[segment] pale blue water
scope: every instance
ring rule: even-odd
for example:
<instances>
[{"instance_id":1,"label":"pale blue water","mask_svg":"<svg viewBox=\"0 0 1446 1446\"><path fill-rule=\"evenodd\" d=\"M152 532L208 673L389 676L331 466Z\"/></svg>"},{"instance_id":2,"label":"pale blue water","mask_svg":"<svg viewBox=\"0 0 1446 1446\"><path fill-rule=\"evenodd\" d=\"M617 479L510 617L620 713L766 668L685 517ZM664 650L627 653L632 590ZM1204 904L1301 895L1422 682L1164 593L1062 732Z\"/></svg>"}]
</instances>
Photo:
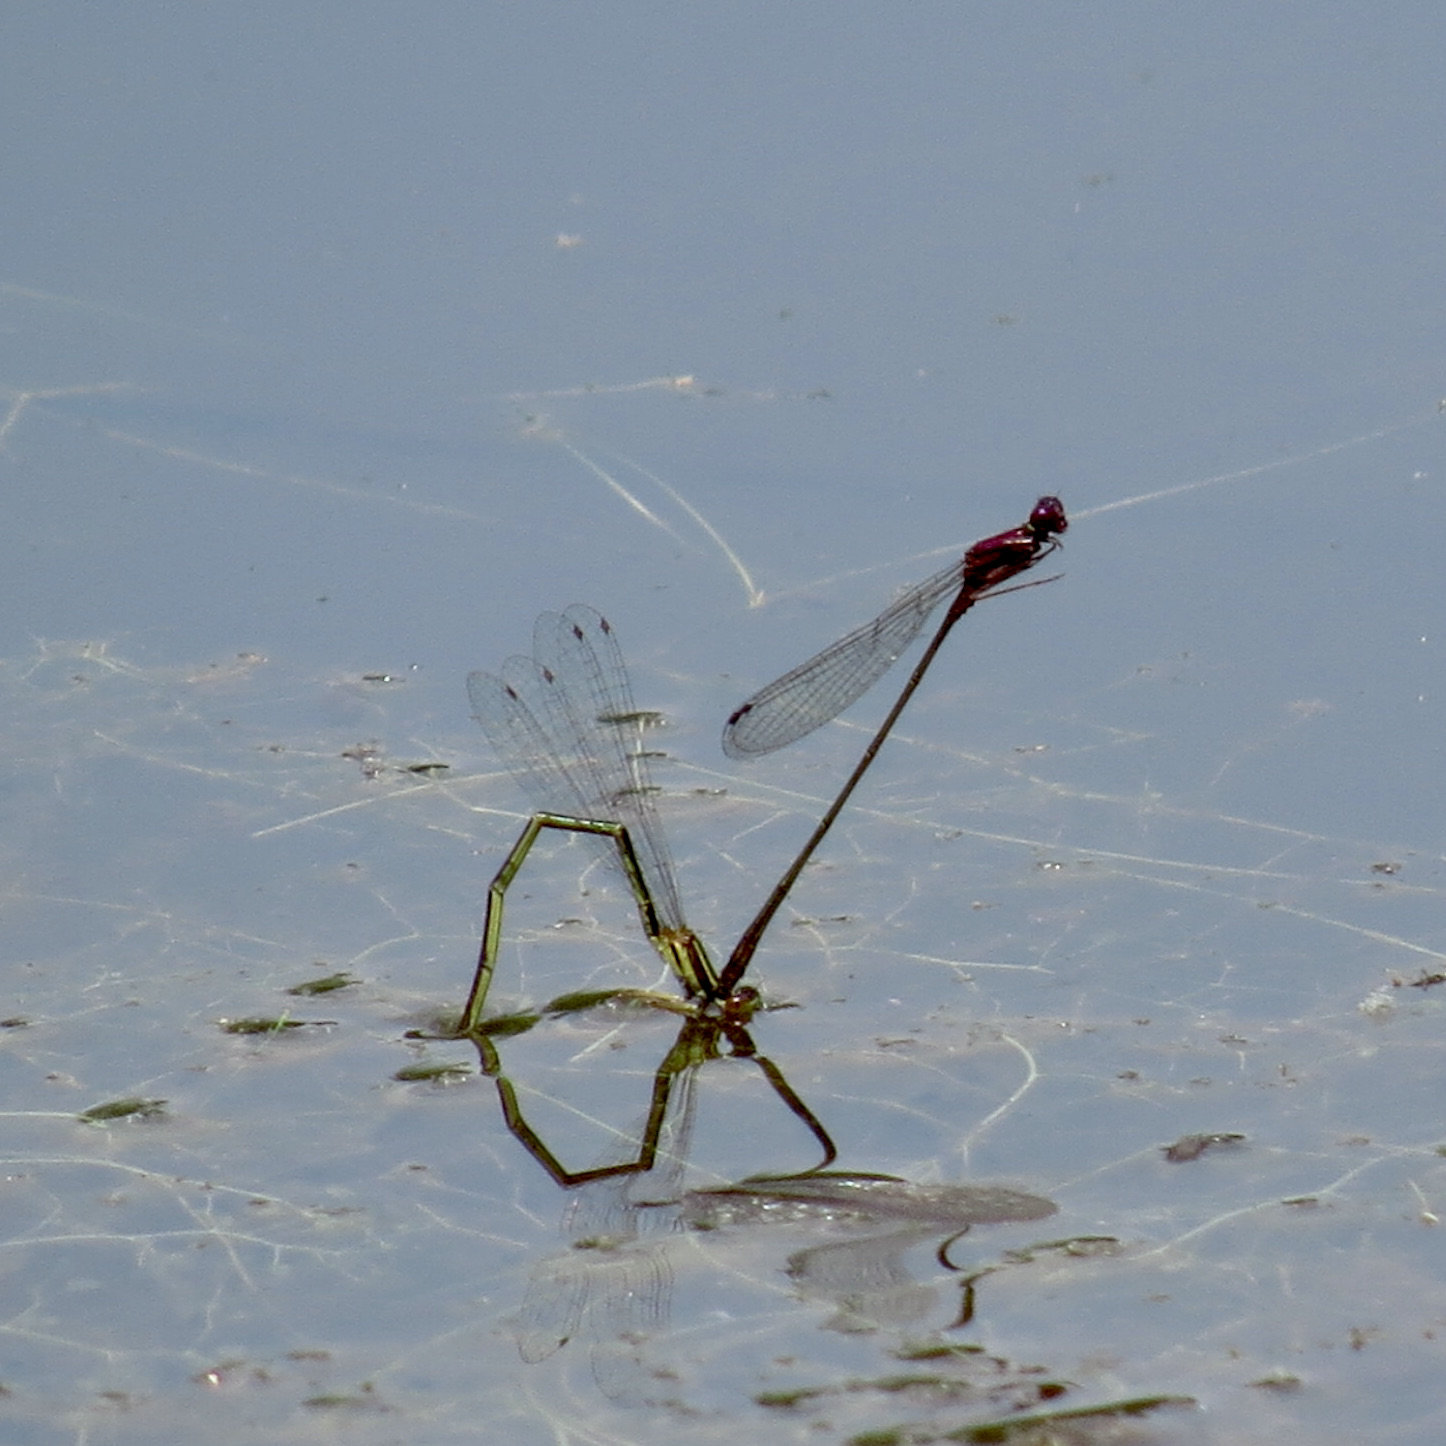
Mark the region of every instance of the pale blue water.
<instances>
[{"instance_id":1,"label":"pale blue water","mask_svg":"<svg viewBox=\"0 0 1446 1446\"><path fill-rule=\"evenodd\" d=\"M1157 1441L1440 1439L1443 999L1442 733L1443 622L1433 524L1441 512L1440 17L1435 9L1165 12L844 7L396 12L320 5L280 14L39 8L10 19L0 100L15 166L4 264L0 686L7 721L3 1155L1 1417L15 1442L353 1441L692 1442L943 1435L996 1417L1174 1396L1139 1427ZM885 710L884 696L768 762L726 764L717 731L737 702L977 538L1021 521L1039 493L1059 492L1073 518L1055 583L982 606L961 628L760 952L750 977L775 1001L741 1056L673 1076L654 1172L561 1191L506 1129L476 1047L415 1037L466 995L488 881L518 831L523 802L467 716L464 675L526 648L536 612L588 601L617 625L640 704L666 713L656 772L690 922L724 956ZM681 1021L657 1015L558 1019L496 1045L524 1112L570 1171L628 1158ZM494 1008L532 1007L569 988L667 984L616 884L567 846L540 852L512 893ZM704 1219L686 1192L819 1163L819 1140L793 1098L837 1144L837 1167L932 1186L1008 1187L1055 1203L1054 1217L974 1226L939 1255L952 1224L791 1210ZM161 1116L84 1125L81 1111L116 1099L166 1100ZM1172 1164L1163 1147L1198 1132L1246 1137ZM220 1024L259 1015L303 1022L273 1035L227 1035ZM466 1065L452 1084L397 1081L414 1064ZM356 982L313 998L287 990L340 970Z\"/></svg>"}]
</instances>

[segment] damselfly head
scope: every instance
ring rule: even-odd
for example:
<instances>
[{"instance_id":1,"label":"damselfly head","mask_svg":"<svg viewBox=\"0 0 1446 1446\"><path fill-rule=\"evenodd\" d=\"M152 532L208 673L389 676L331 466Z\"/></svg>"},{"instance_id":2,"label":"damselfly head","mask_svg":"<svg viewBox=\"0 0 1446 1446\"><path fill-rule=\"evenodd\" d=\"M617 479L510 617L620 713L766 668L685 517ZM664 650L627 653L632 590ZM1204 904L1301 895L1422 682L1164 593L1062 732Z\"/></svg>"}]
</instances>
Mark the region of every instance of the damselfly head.
<instances>
[{"instance_id":1,"label":"damselfly head","mask_svg":"<svg viewBox=\"0 0 1446 1446\"><path fill-rule=\"evenodd\" d=\"M1056 496L1044 496L1037 501L1030 515L1027 526L1040 542L1048 540L1052 535L1066 531L1068 524L1063 505Z\"/></svg>"}]
</instances>

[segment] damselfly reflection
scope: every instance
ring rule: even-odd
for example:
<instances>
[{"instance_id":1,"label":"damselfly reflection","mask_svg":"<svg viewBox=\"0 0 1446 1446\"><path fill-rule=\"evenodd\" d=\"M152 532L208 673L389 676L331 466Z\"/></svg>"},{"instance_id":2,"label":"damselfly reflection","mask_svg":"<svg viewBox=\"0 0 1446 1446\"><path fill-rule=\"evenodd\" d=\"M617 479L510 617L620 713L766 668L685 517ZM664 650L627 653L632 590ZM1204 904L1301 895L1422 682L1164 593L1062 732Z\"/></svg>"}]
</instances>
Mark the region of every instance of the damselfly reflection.
<instances>
[{"instance_id":1,"label":"damselfly reflection","mask_svg":"<svg viewBox=\"0 0 1446 1446\"><path fill-rule=\"evenodd\" d=\"M757 1247L742 1243L766 1230L783 1234L790 1291L830 1303L851 1331L901 1324L933 1318L961 1326L974 1316L975 1281L1010 1264L983 1240L967 1252L958 1245L979 1226L1038 1222L1056 1211L1052 1200L1005 1185L918 1183L893 1175L833 1170L836 1148L826 1129L773 1063L757 1054L745 1027L696 1015L682 1020L676 1040L657 1068L644 1118L611 1136L600 1162L585 1168L570 1166L522 1112L540 1101L543 1091L514 1089L490 1033L473 1035L484 1073L495 1081L508 1130L560 1186L572 1193L563 1214L564 1246L534 1262L521 1308L509 1319L523 1361L537 1363L565 1349L586 1352L597 1385L611 1401L645 1403L658 1380L648 1365L648 1346L667 1335L680 1242L690 1233L707 1233L709 1257L725 1253L742 1276L756 1271ZM694 1128L703 1066L724 1058L756 1064L786 1117L750 1123L747 1148L788 1159L803 1145L821 1151L812 1162L784 1173L757 1173L721 1184L709 1165L693 1160ZM918 1248L932 1243L934 1260L947 1276L930 1269ZM728 1137L738 1134L735 1121L714 1117ZM950 1311L950 1284L963 1291L959 1306ZM787 1128L787 1115L805 1127L805 1136ZM711 1183L688 1189L690 1178Z\"/></svg>"},{"instance_id":2,"label":"damselfly reflection","mask_svg":"<svg viewBox=\"0 0 1446 1446\"><path fill-rule=\"evenodd\" d=\"M558 1184L568 1190L598 1180L651 1172L659 1158L665 1159L669 1172L681 1169L691 1131L693 1087L702 1064L723 1058L752 1062L789 1113L802 1123L822 1151L820 1159L807 1173L825 1169L838 1155L830 1134L773 1061L759 1054L745 1025L725 1012L717 1018L685 1017L675 1041L654 1073L649 1106L642 1125L631 1138L632 1150L605 1164L570 1170L527 1119L516 1090L505 1071L494 1038L525 1033L541 1016L508 1016L486 1022L471 1035L484 1075L495 1081L504 1121L515 1138ZM558 1013L561 1000L545 1012ZM575 1008L580 1011L588 1005L579 1000Z\"/></svg>"}]
</instances>

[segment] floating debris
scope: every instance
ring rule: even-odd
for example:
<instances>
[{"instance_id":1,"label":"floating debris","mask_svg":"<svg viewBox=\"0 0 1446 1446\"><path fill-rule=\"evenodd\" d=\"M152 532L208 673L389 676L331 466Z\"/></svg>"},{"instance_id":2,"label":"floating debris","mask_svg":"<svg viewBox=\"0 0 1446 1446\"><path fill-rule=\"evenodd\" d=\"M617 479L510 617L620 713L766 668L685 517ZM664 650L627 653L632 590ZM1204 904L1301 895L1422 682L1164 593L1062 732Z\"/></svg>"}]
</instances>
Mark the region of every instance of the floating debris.
<instances>
[{"instance_id":1,"label":"floating debris","mask_svg":"<svg viewBox=\"0 0 1446 1446\"><path fill-rule=\"evenodd\" d=\"M395 1072L391 1078L400 1082L430 1082L445 1083L469 1077L473 1071L469 1064L454 1062L419 1064L403 1067Z\"/></svg>"},{"instance_id":2,"label":"floating debris","mask_svg":"<svg viewBox=\"0 0 1446 1446\"><path fill-rule=\"evenodd\" d=\"M289 988L284 992L292 996L308 997L327 994L351 986L357 982L351 975L343 971L307 981Z\"/></svg>"},{"instance_id":3,"label":"floating debris","mask_svg":"<svg viewBox=\"0 0 1446 1446\"><path fill-rule=\"evenodd\" d=\"M224 1033L232 1035L249 1035L278 1034L285 1031L309 1027L334 1027L338 1022L334 1020L303 1020L282 1016L259 1016L218 1021L218 1026Z\"/></svg>"},{"instance_id":4,"label":"floating debris","mask_svg":"<svg viewBox=\"0 0 1446 1446\"><path fill-rule=\"evenodd\" d=\"M153 1120L165 1116L166 1099L148 1099L136 1097L127 1097L98 1104L80 1113L77 1119L90 1124L105 1124L119 1119L134 1118Z\"/></svg>"},{"instance_id":5,"label":"floating debris","mask_svg":"<svg viewBox=\"0 0 1446 1446\"><path fill-rule=\"evenodd\" d=\"M1171 1145L1162 1147L1162 1152L1167 1160L1173 1163L1189 1162L1198 1158L1208 1149L1220 1146L1231 1146L1243 1142L1246 1138L1242 1133L1226 1132L1189 1134L1181 1137Z\"/></svg>"}]
</instances>

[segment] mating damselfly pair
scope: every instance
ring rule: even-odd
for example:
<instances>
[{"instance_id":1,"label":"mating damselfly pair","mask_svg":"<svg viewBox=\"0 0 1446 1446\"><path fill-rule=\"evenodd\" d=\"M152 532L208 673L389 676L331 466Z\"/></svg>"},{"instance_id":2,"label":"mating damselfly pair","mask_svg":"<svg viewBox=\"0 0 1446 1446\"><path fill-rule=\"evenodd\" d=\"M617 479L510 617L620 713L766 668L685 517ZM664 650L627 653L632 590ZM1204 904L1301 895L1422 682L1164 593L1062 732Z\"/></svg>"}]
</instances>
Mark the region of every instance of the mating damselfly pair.
<instances>
[{"instance_id":1,"label":"mating damselfly pair","mask_svg":"<svg viewBox=\"0 0 1446 1446\"><path fill-rule=\"evenodd\" d=\"M612 842L608 857L621 872L638 906L645 932L677 978L691 1007L729 1006L772 918L872 762L955 623L978 601L994 594L1055 549L1068 524L1061 502L1040 497L1025 524L974 543L962 559L908 589L880 614L757 692L730 715L723 733L724 752L737 760L761 756L796 741L837 716L873 685L911 643L940 603L953 596L943 620L840 792L740 938L720 972L685 920L675 874L657 813L640 732L650 716L637 711L620 647L609 622L592 608L578 605L538 618L532 654L509 658L500 676L474 671L467 680L473 711L499 757L537 808L491 883L478 968L458 1027L463 1034L478 1030L500 945L504 896L543 829L595 835Z\"/></svg>"}]
</instances>

